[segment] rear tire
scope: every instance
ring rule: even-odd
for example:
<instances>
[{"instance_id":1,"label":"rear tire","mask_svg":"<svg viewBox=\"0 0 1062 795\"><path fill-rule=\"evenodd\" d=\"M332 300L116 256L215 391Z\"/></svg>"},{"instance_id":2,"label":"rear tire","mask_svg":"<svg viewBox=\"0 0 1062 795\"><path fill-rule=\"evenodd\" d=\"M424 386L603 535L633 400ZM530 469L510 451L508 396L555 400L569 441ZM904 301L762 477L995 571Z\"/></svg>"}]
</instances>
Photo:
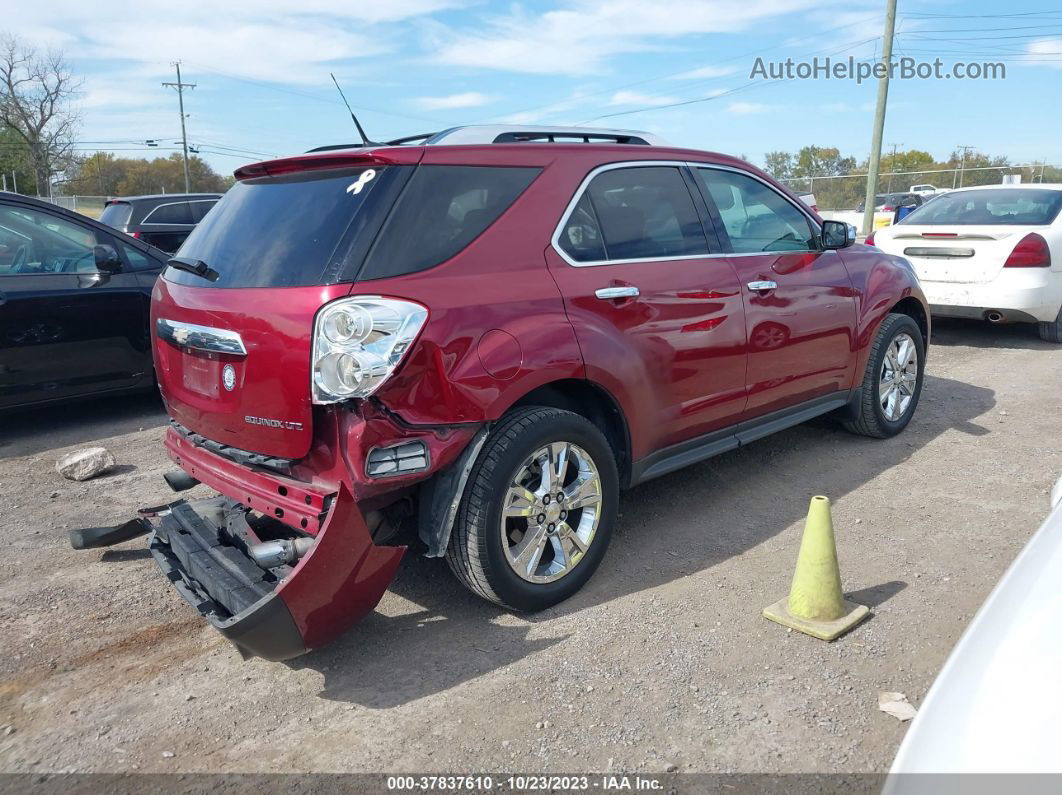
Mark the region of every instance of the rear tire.
<instances>
[{"instance_id":1,"label":"rear tire","mask_svg":"<svg viewBox=\"0 0 1062 795\"><path fill-rule=\"evenodd\" d=\"M850 432L875 438L889 438L901 432L911 420L918 403L924 380L925 346L919 326L910 316L891 312L882 322L872 345L863 381L855 419L842 421L843 427ZM913 360L906 347L908 343L913 347ZM899 360L906 357L903 368L898 368ZM911 361L916 372L912 374Z\"/></svg>"},{"instance_id":2,"label":"rear tire","mask_svg":"<svg viewBox=\"0 0 1062 795\"><path fill-rule=\"evenodd\" d=\"M509 413L490 434L470 474L445 556L453 572L473 593L502 606L526 613L546 609L572 596L586 583L600 564L611 538L618 502L618 476L614 453L604 435L593 423L578 414L553 408L527 407ZM548 462L548 477L540 465Z\"/></svg>"},{"instance_id":3,"label":"rear tire","mask_svg":"<svg viewBox=\"0 0 1062 795\"><path fill-rule=\"evenodd\" d=\"M1045 341L1057 344L1062 344L1062 308L1054 321L1042 321L1038 323L1038 329L1040 337Z\"/></svg>"}]
</instances>

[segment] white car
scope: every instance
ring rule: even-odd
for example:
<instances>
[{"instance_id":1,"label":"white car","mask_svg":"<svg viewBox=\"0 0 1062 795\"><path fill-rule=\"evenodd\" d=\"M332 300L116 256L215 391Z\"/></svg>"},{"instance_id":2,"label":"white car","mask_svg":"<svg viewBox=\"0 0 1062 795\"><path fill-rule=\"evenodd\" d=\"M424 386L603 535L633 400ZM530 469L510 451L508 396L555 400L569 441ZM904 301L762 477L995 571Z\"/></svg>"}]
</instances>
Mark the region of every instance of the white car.
<instances>
[{"instance_id":1,"label":"white car","mask_svg":"<svg viewBox=\"0 0 1062 795\"><path fill-rule=\"evenodd\" d=\"M1062 755L1059 751L1059 717L1062 713L1062 634L1059 630L1062 603L1062 477L1051 494L1053 510L993 590L958 643L928 693L902 743L893 764L891 774L933 773L1062 774ZM948 791L937 776L890 775L884 795L912 795ZM1002 786L999 780L985 790L966 780L967 788L955 785L953 791L1029 792L1037 790ZM1050 791L1058 792L1058 778L1050 783Z\"/></svg>"},{"instance_id":2,"label":"white car","mask_svg":"<svg viewBox=\"0 0 1062 795\"><path fill-rule=\"evenodd\" d=\"M909 192L924 195L930 195L936 193L939 189L930 184L922 184L920 185L914 185L910 187Z\"/></svg>"},{"instance_id":3,"label":"white car","mask_svg":"<svg viewBox=\"0 0 1062 795\"><path fill-rule=\"evenodd\" d=\"M980 186L957 189L926 203L895 225L878 230L865 241L891 254L906 256L917 272L934 315L985 319L994 323L1017 322L1037 322L1042 339L1062 344L1062 184Z\"/></svg>"}]
</instances>

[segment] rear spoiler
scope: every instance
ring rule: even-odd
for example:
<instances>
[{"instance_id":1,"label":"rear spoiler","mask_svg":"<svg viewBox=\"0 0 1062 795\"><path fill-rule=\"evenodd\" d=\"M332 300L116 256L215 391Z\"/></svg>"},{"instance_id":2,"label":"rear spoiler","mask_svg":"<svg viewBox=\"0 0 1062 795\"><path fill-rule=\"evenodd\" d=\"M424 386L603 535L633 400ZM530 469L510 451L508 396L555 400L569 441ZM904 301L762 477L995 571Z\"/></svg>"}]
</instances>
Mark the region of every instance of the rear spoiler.
<instances>
[{"instance_id":1,"label":"rear spoiler","mask_svg":"<svg viewBox=\"0 0 1062 795\"><path fill-rule=\"evenodd\" d=\"M233 176L238 180L242 180L307 171L343 168L355 168L364 166L411 165L419 161L423 153L420 148L389 149L380 149L356 150L310 153L251 164L236 169Z\"/></svg>"}]
</instances>

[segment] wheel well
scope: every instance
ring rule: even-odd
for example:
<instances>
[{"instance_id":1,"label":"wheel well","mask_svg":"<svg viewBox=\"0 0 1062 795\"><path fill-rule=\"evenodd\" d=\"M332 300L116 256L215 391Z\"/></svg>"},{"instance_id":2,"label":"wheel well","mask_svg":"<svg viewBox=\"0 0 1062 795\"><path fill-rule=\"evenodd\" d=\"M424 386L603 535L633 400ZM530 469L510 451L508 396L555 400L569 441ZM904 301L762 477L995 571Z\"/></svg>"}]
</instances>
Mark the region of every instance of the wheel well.
<instances>
[{"instance_id":1,"label":"wheel well","mask_svg":"<svg viewBox=\"0 0 1062 795\"><path fill-rule=\"evenodd\" d=\"M628 482L630 471L630 440L626 420L618 403L608 391L592 382L576 379L558 380L538 387L522 397L511 408L527 406L545 406L574 412L590 420L602 431L614 451L621 483Z\"/></svg>"},{"instance_id":2,"label":"wheel well","mask_svg":"<svg viewBox=\"0 0 1062 795\"><path fill-rule=\"evenodd\" d=\"M928 346L929 340L929 329L928 320L924 306L915 297L908 297L903 299L890 309L890 312L904 314L910 316L919 326L925 344Z\"/></svg>"}]
</instances>

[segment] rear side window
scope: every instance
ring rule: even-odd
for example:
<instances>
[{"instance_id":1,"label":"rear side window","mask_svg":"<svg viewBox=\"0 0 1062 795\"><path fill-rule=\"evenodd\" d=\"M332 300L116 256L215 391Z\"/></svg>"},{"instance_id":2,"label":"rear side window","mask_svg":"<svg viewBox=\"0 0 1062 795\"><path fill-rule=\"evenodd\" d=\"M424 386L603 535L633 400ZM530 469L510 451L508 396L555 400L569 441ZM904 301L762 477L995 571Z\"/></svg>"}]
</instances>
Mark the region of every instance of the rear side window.
<instances>
[{"instance_id":1,"label":"rear side window","mask_svg":"<svg viewBox=\"0 0 1062 795\"><path fill-rule=\"evenodd\" d=\"M576 252L575 239L593 240L593 232L584 220L591 208L596 219L606 260L653 259L706 254L708 250L703 228L686 184L678 168L665 166L615 168L594 176L562 233L562 246L576 261L587 261L590 249ZM585 228L581 231L574 228L581 225Z\"/></svg>"},{"instance_id":2,"label":"rear side window","mask_svg":"<svg viewBox=\"0 0 1062 795\"><path fill-rule=\"evenodd\" d=\"M187 225L195 224L198 220L193 214L193 210L189 202L183 201L159 205L149 212L141 222L141 224L164 224Z\"/></svg>"},{"instance_id":3,"label":"rear side window","mask_svg":"<svg viewBox=\"0 0 1062 795\"><path fill-rule=\"evenodd\" d=\"M1062 210L1062 191L1032 188L1024 189L996 189L957 191L935 199L900 221L900 223L923 225L1050 225Z\"/></svg>"},{"instance_id":4,"label":"rear side window","mask_svg":"<svg viewBox=\"0 0 1062 795\"><path fill-rule=\"evenodd\" d=\"M193 223L197 223L201 221L208 211L219 201L215 199L213 200L199 200L189 202L193 219Z\"/></svg>"},{"instance_id":5,"label":"rear side window","mask_svg":"<svg viewBox=\"0 0 1062 795\"><path fill-rule=\"evenodd\" d=\"M113 228L120 229L124 231L129 222L131 214L132 208L131 204L124 202L113 202L107 204L102 212L99 220L103 223Z\"/></svg>"},{"instance_id":6,"label":"rear side window","mask_svg":"<svg viewBox=\"0 0 1062 795\"><path fill-rule=\"evenodd\" d=\"M363 280L391 277L425 270L446 261L462 250L487 229L520 195L540 172L540 168L434 165L424 165L417 168L407 184L369 253L359 278Z\"/></svg>"},{"instance_id":7,"label":"rear side window","mask_svg":"<svg viewBox=\"0 0 1062 795\"><path fill-rule=\"evenodd\" d=\"M697 177L714 203L730 241L732 251L736 253L750 253L817 250L816 238L806 215L779 193L767 185L751 177L734 172L714 169L697 168Z\"/></svg>"}]
</instances>

